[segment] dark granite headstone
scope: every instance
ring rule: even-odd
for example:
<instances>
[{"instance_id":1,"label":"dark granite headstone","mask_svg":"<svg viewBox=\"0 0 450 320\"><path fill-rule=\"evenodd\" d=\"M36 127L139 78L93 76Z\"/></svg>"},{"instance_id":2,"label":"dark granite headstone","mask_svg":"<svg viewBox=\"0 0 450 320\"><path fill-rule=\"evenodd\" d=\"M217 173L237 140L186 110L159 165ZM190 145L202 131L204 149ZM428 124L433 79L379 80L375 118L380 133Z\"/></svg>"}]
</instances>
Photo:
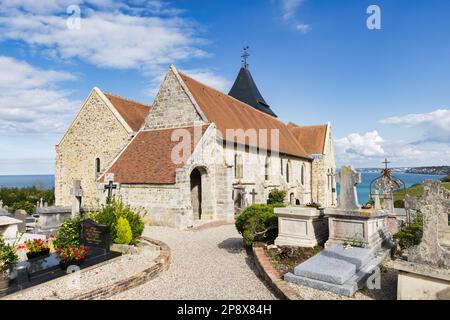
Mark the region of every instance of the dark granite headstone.
<instances>
[{"instance_id":1,"label":"dark granite headstone","mask_svg":"<svg viewBox=\"0 0 450 320\"><path fill-rule=\"evenodd\" d=\"M109 252L110 248L109 230L109 226L100 225L95 222L91 219L86 219L81 222L80 244L91 247L92 248L105 250L105 252Z\"/></svg>"}]
</instances>

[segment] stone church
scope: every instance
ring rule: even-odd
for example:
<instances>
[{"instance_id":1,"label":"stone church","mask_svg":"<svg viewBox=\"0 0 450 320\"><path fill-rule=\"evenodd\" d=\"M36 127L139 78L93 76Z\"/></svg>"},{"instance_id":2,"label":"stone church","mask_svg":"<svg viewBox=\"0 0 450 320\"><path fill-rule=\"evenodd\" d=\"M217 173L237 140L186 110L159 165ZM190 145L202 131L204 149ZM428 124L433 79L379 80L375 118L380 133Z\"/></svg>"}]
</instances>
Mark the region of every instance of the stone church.
<instances>
[{"instance_id":1,"label":"stone church","mask_svg":"<svg viewBox=\"0 0 450 320\"><path fill-rule=\"evenodd\" d=\"M192 226L202 220L233 220L236 213L253 203L265 203L271 190L277 189L287 191L286 204L299 205L315 202L327 207L334 205L336 201L335 183L334 179L335 163L331 124L303 126L278 120L274 111L263 98L257 87L247 66L242 67L230 92L226 94L205 85L178 71L174 66L170 66L153 104L148 105L113 95L94 88L85 101L76 117L56 147L55 193L57 206L71 206L75 200L81 206L94 206L105 202L108 195L114 194L121 197L124 202L144 213L148 219L155 223L181 228Z\"/></svg>"}]
</instances>

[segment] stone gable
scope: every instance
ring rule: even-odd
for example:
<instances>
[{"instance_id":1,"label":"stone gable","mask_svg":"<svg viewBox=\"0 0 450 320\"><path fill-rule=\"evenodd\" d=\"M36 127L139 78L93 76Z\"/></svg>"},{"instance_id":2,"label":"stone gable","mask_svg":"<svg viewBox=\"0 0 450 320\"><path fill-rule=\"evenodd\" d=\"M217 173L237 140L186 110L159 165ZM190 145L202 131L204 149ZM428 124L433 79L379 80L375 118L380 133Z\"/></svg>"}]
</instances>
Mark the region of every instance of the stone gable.
<instances>
[{"instance_id":1,"label":"stone gable","mask_svg":"<svg viewBox=\"0 0 450 320\"><path fill-rule=\"evenodd\" d=\"M55 195L55 204L61 206L70 206L72 203L71 191L74 180L81 180L81 186L83 190L83 196L82 200L84 205L90 205L95 204L97 196L96 176L95 167L95 159L99 158L102 172L111 161L112 161L129 141L130 134L97 93L94 89L81 109L79 113L60 143L56 148Z\"/></svg>"},{"instance_id":2,"label":"stone gable","mask_svg":"<svg viewBox=\"0 0 450 320\"><path fill-rule=\"evenodd\" d=\"M147 118L145 128L148 129L154 129L180 127L193 125L203 121L202 117L196 109L189 95L178 78L175 70L172 67L166 75Z\"/></svg>"}]
</instances>

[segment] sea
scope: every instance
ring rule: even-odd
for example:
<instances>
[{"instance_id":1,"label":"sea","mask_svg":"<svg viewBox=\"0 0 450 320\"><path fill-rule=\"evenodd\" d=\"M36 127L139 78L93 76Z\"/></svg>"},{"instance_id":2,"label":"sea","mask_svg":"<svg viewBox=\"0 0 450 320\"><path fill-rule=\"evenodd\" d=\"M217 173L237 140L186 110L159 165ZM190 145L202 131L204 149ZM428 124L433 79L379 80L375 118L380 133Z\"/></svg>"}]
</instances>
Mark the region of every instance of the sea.
<instances>
[{"instance_id":1,"label":"sea","mask_svg":"<svg viewBox=\"0 0 450 320\"><path fill-rule=\"evenodd\" d=\"M0 175L0 188L11 188L15 187L20 188L36 186L37 187L45 190L54 188L54 175ZM364 172L362 175L362 182L357 186L358 198L360 203L365 203L369 200L370 188L370 182L380 175L377 173L368 173ZM404 181L407 188L415 184L423 182L424 180L435 179L440 180L443 176L439 175L413 174L405 173L394 173L394 176Z\"/></svg>"}]
</instances>

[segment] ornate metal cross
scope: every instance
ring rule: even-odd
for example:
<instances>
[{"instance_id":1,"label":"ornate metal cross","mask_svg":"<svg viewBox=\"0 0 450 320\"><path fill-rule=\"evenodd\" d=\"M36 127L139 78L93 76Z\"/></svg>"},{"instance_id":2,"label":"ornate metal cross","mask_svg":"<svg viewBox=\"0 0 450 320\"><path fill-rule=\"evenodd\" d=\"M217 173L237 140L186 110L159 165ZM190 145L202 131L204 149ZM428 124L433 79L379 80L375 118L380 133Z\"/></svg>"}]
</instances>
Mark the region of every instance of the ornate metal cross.
<instances>
[{"instance_id":1,"label":"ornate metal cross","mask_svg":"<svg viewBox=\"0 0 450 320\"><path fill-rule=\"evenodd\" d=\"M385 160L386 161L381 162L385 165L385 169L388 169L388 164L392 162L389 162L386 157Z\"/></svg>"},{"instance_id":2,"label":"ornate metal cross","mask_svg":"<svg viewBox=\"0 0 450 320\"><path fill-rule=\"evenodd\" d=\"M243 49L244 51L242 57L241 55L242 59L242 65L246 70L248 67L247 59L250 55L247 50L249 49L249 46L245 46Z\"/></svg>"}]
</instances>

